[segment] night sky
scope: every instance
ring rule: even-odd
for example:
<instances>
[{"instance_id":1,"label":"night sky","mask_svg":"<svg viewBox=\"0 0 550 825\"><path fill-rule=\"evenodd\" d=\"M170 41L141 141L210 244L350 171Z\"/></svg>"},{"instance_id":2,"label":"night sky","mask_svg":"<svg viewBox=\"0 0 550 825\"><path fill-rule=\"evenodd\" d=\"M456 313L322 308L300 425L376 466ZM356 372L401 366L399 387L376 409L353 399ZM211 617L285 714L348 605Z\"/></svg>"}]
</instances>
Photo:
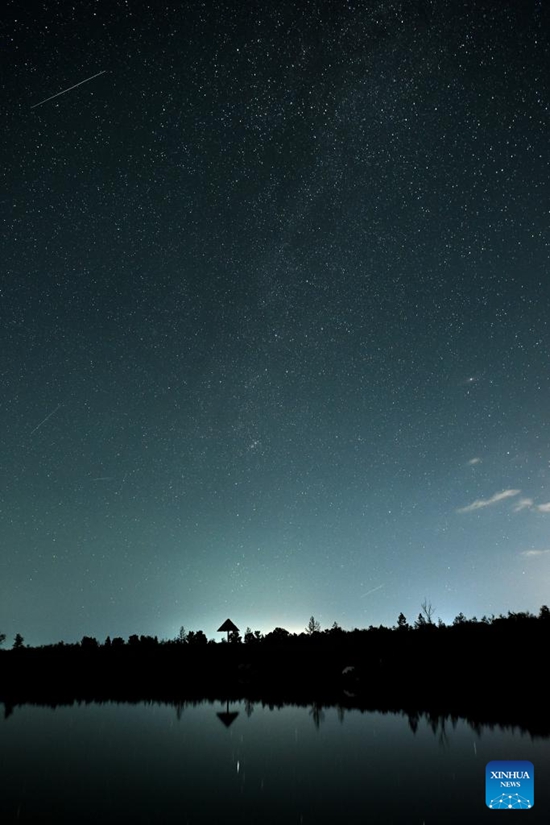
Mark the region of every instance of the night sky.
<instances>
[{"instance_id":1,"label":"night sky","mask_svg":"<svg viewBox=\"0 0 550 825\"><path fill-rule=\"evenodd\" d=\"M326 627L336 621L345 628L395 624L400 610L413 622L426 598L446 623L462 610L468 616L537 609L550 601L550 360L549 9L541 0L273 0L37 2L7 0L2 28L1 269L0 631L35 644L138 633L173 638L181 625L219 639L216 629L228 616L241 628L302 630L312 614Z\"/></svg>"}]
</instances>

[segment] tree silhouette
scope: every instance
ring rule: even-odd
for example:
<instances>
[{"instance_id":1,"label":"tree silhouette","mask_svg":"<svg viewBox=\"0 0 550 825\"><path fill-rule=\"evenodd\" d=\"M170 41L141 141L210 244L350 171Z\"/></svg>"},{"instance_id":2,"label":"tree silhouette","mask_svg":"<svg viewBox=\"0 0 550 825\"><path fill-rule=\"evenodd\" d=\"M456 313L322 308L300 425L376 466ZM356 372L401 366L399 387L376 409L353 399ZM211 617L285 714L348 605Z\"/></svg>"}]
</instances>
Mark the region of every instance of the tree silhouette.
<instances>
[{"instance_id":1,"label":"tree silhouette","mask_svg":"<svg viewBox=\"0 0 550 825\"><path fill-rule=\"evenodd\" d=\"M81 641L81 645L82 649L87 650L97 649L99 646L97 639L93 637L84 636Z\"/></svg>"},{"instance_id":2,"label":"tree silhouette","mask_svg":"<svg viewBox=\"0 0 550 825\"><path fill-rule=\"evenodd\" d=\"M342 638L341 637L344 632L341 626L335 621L330 628L327 628L323 631L324 635L334 639Z\"/></svg>"},{"instance_id":3,"label":"tree silhouette","mask_svg":"<svg viewBox=\"0 0 550 825\"><path fill-rule=\"evenodd\" d=\"M6 634L2 633L0 635L0 645L1 647L6 638Z\"/></svg>"},{"instance_id":4,"label":"tree silhouette","mask_svg":"<svg viewBox=\"0 0 550 825\"><path fill-rule=\"evenodd\" d=\"M409 626L405 615L401 612L398 617L397 622L397 629L401 631L405 631L409 629Z\"/></svg>"},{"instance_id":5,"label":"tree silhouette","mask_svg":"<svg viewBox=\"0 0 550 825\"><path fill-rule=\"evenodd\" d=\"M207 638L205 634L201 629L197 631L188 631L187 641L189 645L204 645L208 642Z\"/></svg>"},{"instance_id":6,"label":"tree silhouette","mask_svg":"<svg viewBox=\"0 0 550 825\"><path fill-rule=\"evenodd\" d=\"M427 622L423 614L419 613L417 618L414 624L415 629L422 629L426 627L427 626Z\"/></svg>"},{"instance_id":7,"label":"tree silhouette","mask_svg":"<svg viewBox=\"0 0 550 825\"><path fill-rule=\"evenodd\" d=\"M431 625L433 624L432 617L435 611L435 610L431 603L425 598L421 605L421 609L422 613L426 620L426 624Z\"/></svg>"},{"instance_id":8,"label":"tree silhouette","mask_svg":"<svg viewBox=\"0 0 550 825\"><path fill-rule=\"evenodd\" d=\"M288 639L290 635L289 631L284 628L280 627L276 627L274 630L267 634L266 638L265 636L266 641L278 642L284 642Z\"/></svg>"},{"instance_id":9,"label":"tree silhouette","mask_svg":"<svg viewBox=\"0 0 550 825\"><path fill-rule=\"evenodd\" d=\"M24 647L24 639L21 634L17 633L14 639L13 645L13 649L20 649Z\"/></svg>"},{"instance_id":10,"label":"tree silhouette","mask_svg":"<svg viewBox=\"0 0 550 825\"><path fill-rule=\"evenodd\" d=\"M307 626L306 627L306 632L310 635L320 632L321 626L319 622L312 616L311 616Z\"/></svg>"}]
</instances>

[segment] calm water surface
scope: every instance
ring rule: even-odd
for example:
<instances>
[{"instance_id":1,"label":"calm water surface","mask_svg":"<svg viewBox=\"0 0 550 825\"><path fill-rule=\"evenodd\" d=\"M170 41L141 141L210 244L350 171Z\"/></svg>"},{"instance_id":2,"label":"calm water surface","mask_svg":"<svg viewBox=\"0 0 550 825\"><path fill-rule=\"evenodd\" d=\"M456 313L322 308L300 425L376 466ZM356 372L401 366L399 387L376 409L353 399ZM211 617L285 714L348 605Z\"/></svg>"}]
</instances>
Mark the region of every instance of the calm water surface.
<instances>
[{"instance_id":1,"label":"calm water surface","mask_svg":"<svg viewBox=\"0 0 550 825\"><path fill-rule=\"evenodd\" d=\"M147 823L304 823L406 823L410 825L491 822L510 816L531 823L550 823L550 740L532 739L528 734L484 727L475 732L465 721L430 725L424 717L411 726L406 715L293 707L271 710L263 705L207 703L186 706L108 703L48 708L22 705L0 724L0 822ZM535 765L535 805L532 810L507 814L485 808L484 769L487 762L501 759L528 759Z\"/></svg>"}]
</instances>

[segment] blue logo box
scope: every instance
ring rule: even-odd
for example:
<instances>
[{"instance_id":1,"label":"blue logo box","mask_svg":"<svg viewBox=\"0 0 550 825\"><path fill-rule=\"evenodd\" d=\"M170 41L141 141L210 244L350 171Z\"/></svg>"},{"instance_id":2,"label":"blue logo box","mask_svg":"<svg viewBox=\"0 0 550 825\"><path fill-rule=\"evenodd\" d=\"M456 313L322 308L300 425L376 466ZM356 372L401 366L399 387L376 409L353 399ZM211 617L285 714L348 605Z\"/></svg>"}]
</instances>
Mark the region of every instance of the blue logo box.
<instances>
[{"instance_id":1,"label":"blue logo box","mask_svg":"<svg viewBox=\"0 0 550 825\"><path fill-rule=\"evenodd\" d=\"M527 810L532 808L534 804L534 765L529 761L512 760L508 761L490 761L486 767L486 806L493 810Z\"/></svg>"}]
</instances>

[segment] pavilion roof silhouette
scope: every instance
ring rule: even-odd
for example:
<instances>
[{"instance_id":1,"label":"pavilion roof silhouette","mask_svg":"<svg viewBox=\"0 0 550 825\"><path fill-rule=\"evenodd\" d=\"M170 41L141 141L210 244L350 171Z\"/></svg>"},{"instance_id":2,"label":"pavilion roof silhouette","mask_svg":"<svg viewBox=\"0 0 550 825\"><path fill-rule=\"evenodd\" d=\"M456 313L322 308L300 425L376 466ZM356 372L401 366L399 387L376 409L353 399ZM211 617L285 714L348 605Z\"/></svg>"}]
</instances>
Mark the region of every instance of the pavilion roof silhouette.
<instances>
[{"instance_id":1,"label":"pavilion roof silhouette","mask_svg":"<svg viewBox=\"0 0 550 825\"><path fill-rule=\"evenodd\" d=\"M225 631L230 632L234 631L238 632L239 628L228 618L218 629L218 632Z\"/></svg>"}]
</instances>

